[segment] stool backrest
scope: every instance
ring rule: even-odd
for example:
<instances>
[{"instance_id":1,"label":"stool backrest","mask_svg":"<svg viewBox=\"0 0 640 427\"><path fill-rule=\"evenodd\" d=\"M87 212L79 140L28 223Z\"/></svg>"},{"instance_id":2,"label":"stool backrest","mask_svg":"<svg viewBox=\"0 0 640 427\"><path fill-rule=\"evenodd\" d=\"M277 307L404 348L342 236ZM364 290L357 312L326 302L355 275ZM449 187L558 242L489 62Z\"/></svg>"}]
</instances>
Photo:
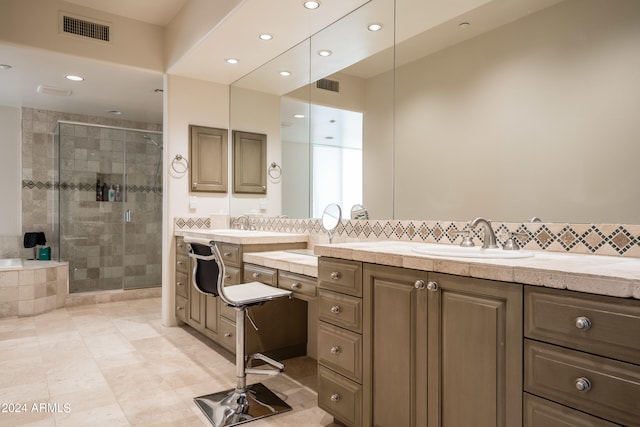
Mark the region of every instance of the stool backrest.
<instances>
[{"instance_id":1,"label":"stool backrest","mask_svg":"<svg viewBox=\"0 0 640 427\"><path fill-rule=\"evenodd\" d=\"M195 261L192 273L192 282L196 289L202 293L216 297L219 295L219 287L223 277L221 268L215 256L213 246L205 245L197 243L188 243L189 256L195 259Z\"/></svg>"}]
</instances>

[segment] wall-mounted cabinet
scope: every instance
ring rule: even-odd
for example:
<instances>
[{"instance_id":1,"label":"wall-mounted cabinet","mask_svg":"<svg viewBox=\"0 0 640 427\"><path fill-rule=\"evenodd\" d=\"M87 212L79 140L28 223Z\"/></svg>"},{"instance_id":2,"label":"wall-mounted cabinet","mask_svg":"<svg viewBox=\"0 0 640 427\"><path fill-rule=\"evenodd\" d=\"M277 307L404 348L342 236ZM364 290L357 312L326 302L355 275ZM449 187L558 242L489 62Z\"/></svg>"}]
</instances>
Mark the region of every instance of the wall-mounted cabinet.
<instances>
[{"instance_id":1,"label":"wall-mounted cabinet","mask_svg":"<svg viewBox=\"0 0 640 427\"><path fill-rule=\"evenodd\" d=\"M263 134L238 131L233 131L233 189L234 193L260 194L266 194L267 190L266 166L267 136Z\"/></svg>"},{"instance_id":2,"label":"wall-mounted cabinet","mask_svg":"<svg viewBox=\"0 0 640 427\"><path fill-rule=\"evenodd\" d=\"M226 193L228 190L228 130L222 129L191 125L189 127L189 136L190 140L189 149L191 163L190 174L190 190L194 192L221 192Z\"/></svg>"}]
</instances>

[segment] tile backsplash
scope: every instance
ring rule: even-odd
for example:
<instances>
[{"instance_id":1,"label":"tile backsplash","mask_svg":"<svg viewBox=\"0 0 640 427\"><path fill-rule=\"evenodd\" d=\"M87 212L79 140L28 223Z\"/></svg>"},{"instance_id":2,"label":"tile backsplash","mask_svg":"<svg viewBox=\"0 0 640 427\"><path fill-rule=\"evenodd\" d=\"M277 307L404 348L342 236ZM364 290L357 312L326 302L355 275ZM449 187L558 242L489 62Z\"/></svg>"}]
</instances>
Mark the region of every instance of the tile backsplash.
<instances>
[{"instance_id":1,"label":"tile backsplash","mask_svg":"<svg viewBox=\"0 0 640 427\"><path fill-rule=\"evenodd\" d=\"M640 257L640 225L595 224L543 223L512 223L492 222L499 243L503 245L509 232L522 233L517 239L523 249L571 253L634 257ZM334 234L334 242L377 240L393 240L448 244L459 244L463 238L455 232L466 229L468 222L459 221L401 220L343 220ZM295 219L268 217L254 217L253 222L256 229L260 230L309 234L313 237L312 242L327 242L326 234L323 230L320 219ZM206 217L175 218L175 229L209 229L212 221ZM480 245L482 233L480 227L472 232L475 243Z\"/></svg>"}]
</instances>

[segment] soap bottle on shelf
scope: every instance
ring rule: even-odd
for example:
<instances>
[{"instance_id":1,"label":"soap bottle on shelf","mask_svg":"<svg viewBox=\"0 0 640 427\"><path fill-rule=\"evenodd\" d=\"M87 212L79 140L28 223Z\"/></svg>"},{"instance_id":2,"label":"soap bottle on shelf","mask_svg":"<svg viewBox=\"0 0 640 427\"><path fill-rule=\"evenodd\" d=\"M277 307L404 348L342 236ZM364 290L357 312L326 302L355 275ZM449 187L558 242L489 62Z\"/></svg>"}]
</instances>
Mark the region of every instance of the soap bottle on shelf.
<instances>
[{"instance_id":1,"label":"soap bottle on shelf","mask_svg":"<svg viewBox=\"0 0 640 427\"><path fill-rule=\"evenodd\" d=\"M111 185L108 191L108 201L110 202L114 202L115 200L115 191L113 187L113 185Z\"/></svg>"},{"instance_id":2,"label":"soap bottle on shelf","mask_svg":"<svg viewBox=\"0 0 640 427\"><path fill-rule=\"evenodd\" d=\"M108 199L108 188L106 182L104 182L101 188L101 200L103 201L107 201Z\"/></svg>"},{"instance_id":3,"label":"soap bottle on shelf","mask_svg":"<svg viewBox=\"0 0 640 427\"><path fill-rule=\"evenodd\" d=\"M119 186L117 183L115 193L115 200L116 202L120 202L121 200L121 195Z\"/></svg>"},{"instance_id":4,"label":"soap bottle on shelf","mask_svg":"<svg viewBox=\"0 0 640 427\"><path fill-rule=\"evenodd\" d=\"M96 201L102 201L102 187L101 187L99 178L97 179L96 188Z\"/></svg>"}]
</instances>

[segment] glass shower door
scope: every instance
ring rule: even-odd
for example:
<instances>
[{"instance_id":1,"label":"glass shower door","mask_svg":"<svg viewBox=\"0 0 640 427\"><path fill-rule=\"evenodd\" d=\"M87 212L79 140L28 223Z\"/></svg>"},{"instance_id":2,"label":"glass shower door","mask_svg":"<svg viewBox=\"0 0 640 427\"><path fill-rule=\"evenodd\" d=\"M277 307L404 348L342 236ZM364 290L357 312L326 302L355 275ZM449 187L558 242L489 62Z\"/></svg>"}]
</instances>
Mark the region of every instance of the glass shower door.
<instances>
[{"instance_id":1,"label":"glass shower door","mask_svg":"<svg viewBox=\"0 0 640 427\"><path fill-rule=\"evenodd\" d=\"M126 144L125 156L126 162L124 200L124 236L124 272L123 289L129 289L159 286L161 282L161 262L162 180L162 135L154 133L130 132L125 136Z\"/></svg>"}]
</instances>

